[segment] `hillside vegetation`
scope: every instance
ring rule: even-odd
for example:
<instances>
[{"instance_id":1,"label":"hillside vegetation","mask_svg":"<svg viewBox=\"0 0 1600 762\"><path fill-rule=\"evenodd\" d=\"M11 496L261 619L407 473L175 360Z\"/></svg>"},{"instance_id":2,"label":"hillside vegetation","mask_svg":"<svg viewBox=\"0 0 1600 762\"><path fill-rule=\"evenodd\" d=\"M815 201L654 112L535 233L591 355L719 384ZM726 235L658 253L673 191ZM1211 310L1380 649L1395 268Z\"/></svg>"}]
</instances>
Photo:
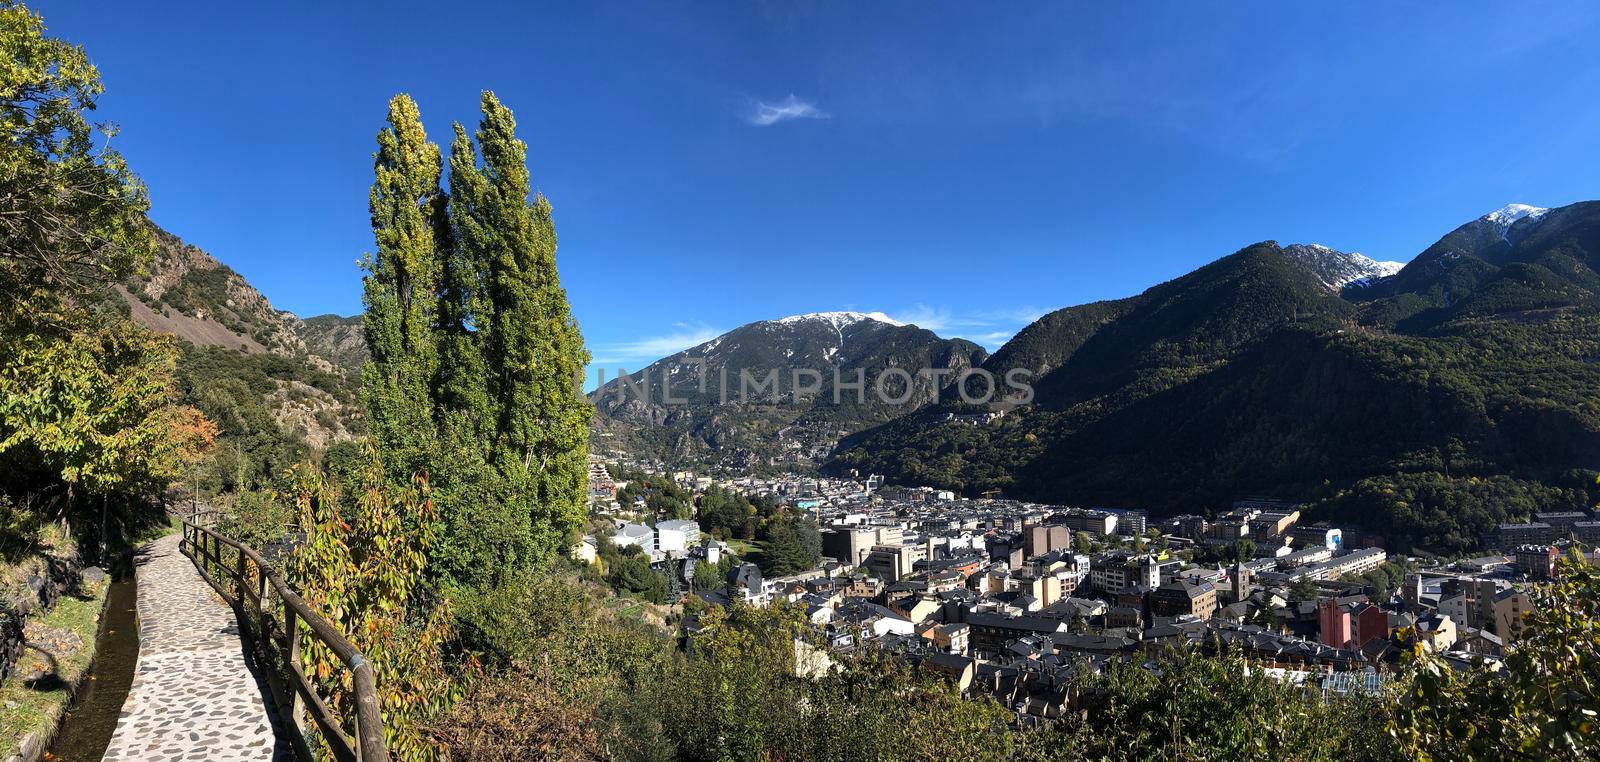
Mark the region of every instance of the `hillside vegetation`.
<instances>
[{"instance_id":1,"label":"hillside vegetation","mask_svg":"<svg viewBox=\"0 0 1600 762\"><path fill-rule=\"evenodd\" d=\"M748 324L700 345L662 359L626 377L629 384L646 383L648 398L616 378L590 395L595 404L597 443L680 464L697 464L746 471L770 468L810 469L819 463L842 437L893 418L932 400L939 386L932 378L919 379L904 404L886 404L873 389L876 378L889 367L915 374L922 369L946 369L952 374L981 363L988 353L963 339L943 339L927 329L895 323L885 316L839 312L797 316ZM898 380L891 380L886 392L891 401L903 393ZM867 387L853 391L859 371ZM759 387L771 375L776 391ZM834 374L839 373L837 401Z\"/></svg>"},{"instance_id":2,"label":"hillside vegetation","mask_svg":"<svg viewBox=\"0 0 1600 762\"><path fill-rule=\"evenodd\" d=\"M1502 223L1486 216L1452 232L1391 278L1336 293L1273 242L1257 244L1132 298L1056 311L1021 332L984 365L992 371L1021 366L1039 371L1035 402L986 427L941 420L953 406L927 409L847 440L829 467L886 473L894 480L937 485L973 493L993 489L1035 500L1152 508L1159 512L1212 511L1243 494L1269 494L1314 502L1316 514L1372 529L1399 546L1465 551L1499 521L1592 505L1600 435L1600 204L1588 202Z\"/></svg>"}]
</instances>

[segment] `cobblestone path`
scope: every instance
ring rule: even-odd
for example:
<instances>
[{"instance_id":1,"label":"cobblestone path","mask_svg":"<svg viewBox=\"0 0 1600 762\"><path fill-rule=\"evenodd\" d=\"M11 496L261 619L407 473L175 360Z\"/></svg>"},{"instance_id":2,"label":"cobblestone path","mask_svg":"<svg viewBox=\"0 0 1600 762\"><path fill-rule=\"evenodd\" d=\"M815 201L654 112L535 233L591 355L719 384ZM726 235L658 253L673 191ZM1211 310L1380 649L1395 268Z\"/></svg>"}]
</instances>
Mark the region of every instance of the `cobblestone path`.
<instances>
[{"instance_id":1,"label":"cobblestone path","mask_svg":"<svg viewBox=\"0 0 1600 762\"><path fill-rule=\"evenodd\" d=\"M179 549L180 535L169 535L142 549L137 560L140 649L134 678L104 760L258 760L291 759L286 745L275 742L270 701L247 662L232 609L223 603Z\"/></svg>"}]
</instances>

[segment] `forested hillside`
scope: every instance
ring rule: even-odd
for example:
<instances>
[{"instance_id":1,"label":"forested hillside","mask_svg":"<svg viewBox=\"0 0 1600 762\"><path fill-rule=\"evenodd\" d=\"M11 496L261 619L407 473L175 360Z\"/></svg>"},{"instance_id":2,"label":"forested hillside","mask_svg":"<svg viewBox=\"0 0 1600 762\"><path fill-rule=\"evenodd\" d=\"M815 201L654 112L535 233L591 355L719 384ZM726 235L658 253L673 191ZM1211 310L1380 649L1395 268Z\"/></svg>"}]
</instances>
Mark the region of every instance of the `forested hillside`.
<instances>
[{"instance_id":1,"label":"forested hillside","mask_svg":"<svg viewBox=\"0 0 1600 762\"><path fill-rule=\"evenodd\" d=\"M628 376L629 384L647 383L649 399L615 379L590 395L597 407L595 426L600 446L621 447L678 463L703 463L741 469L775 466L809 468L824 458L842 436L905 413L933 399L937 386L933 379L921 378L903 405L885 404L874 391L873 382L884 368L900 368L914 375L921 369L947 369L953 373L980 364L988 354L980 347L962 339L945 339L917 326L900 324L880 314L838 312L803 315L752 323L661 360ZM815 371L816 376L799 376L803 393L795 397L796 371ZM858 369L867 387L860 393L846 387L857 381ZM777 402L772 388L758 385L773 373ZM890 400L902 393L899 385L890 388ZM748 390L741 385L741 372L749 375ZM683 403L665 401L664 390ZM841 385L835 402L835 371Z\"/></svg>"},{"instance_id":2,"label":"forested hillside","mask_svg":"<svg viewBox=\"0 0 1600 762\"><path fill-rule=\"evenodd\" d=\"M1016 496L1050 501L1147 507L1159 512L1216 510L1238 495L1264 493L1314 502L1316 514L1376 530L1393 544L1449 551L1468 549L1498 521L1592 504L1596 468L1600 468L1600 204L1590 202L1545 212L1515 206L1469 223L1444 237L1394 276L1338 293L1275 243L1257 244L1131 299L1058 310L1023 331L985 364L992 371L1022 365L1040 372L1035 402L986 427L943 421L943 407L897 420L847 441L829 467L883 472L900 481L933 484L974 492L997 488Z\"/></svg>"}]
</instances>

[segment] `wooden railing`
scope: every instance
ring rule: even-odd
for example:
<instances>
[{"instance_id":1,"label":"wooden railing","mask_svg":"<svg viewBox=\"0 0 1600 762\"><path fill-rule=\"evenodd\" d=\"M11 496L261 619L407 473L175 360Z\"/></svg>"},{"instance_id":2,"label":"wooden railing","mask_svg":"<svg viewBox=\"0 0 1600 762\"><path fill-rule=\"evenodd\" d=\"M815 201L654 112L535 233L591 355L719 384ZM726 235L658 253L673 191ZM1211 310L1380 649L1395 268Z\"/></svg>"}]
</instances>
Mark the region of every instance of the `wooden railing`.
<instances>
[{"instance_id":1,"label":"wooden railing","mask_svg":"<svg viewBox=\"0 0 1600 762\"><path fill-rule=\"evenodd\" d=\"M257 551L204 525L215 513L202 510L183 520L182 552L192 559L206 581L235 609L243 633L265 675L280 715L280 721L303 760L312 758L302 728L304 715L311 718L329 750L337 759L358 762L388 762L372 666L354 646L320 614L309 607ZM300 633L309 632L335 654L349 670L356 699L355 736L351 737L344 729L341 719L318 693L304 671L300 656Z\"/></svg>"}]
</instances>

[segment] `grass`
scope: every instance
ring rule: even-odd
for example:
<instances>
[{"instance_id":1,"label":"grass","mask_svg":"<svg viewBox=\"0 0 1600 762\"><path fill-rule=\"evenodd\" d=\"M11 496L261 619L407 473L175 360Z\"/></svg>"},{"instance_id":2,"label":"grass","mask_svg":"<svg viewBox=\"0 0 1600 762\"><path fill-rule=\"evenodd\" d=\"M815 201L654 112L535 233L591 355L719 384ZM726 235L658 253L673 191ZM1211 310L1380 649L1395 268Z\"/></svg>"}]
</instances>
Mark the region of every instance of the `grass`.
<instances>
[{"instance_id":1,"label":"grass","mask_svg":"<svg viewBox=\"0 0 1600 762\"><path fill-rule=\"evenodd\" d=\"M81 677L93 658L99 618L109 586L102 583L94 595L86 597L63 595L41 622L47 626L72 630L81 640L82 646L69 653L56 655L54 671L35 681L25 683L13 677L0 686L0 752L9 756L25 736L36 731L51 731L69 701L69 687ZM23 653L18 664L26 664L29 660L41 656L38 651L30 648Z\"/></svg>"},{"instance_id":2,"label":"grass","mask_svg":"<svg viewBox=\"0 0 1600 762\"><path fill-rule=\"evenodd\" d=\"M727 543L731 552L740 556L744 556L753 552L758 553L762 550L763 545L762 541L735 539L729 539Z\"/></svg>"}]
</instances>

